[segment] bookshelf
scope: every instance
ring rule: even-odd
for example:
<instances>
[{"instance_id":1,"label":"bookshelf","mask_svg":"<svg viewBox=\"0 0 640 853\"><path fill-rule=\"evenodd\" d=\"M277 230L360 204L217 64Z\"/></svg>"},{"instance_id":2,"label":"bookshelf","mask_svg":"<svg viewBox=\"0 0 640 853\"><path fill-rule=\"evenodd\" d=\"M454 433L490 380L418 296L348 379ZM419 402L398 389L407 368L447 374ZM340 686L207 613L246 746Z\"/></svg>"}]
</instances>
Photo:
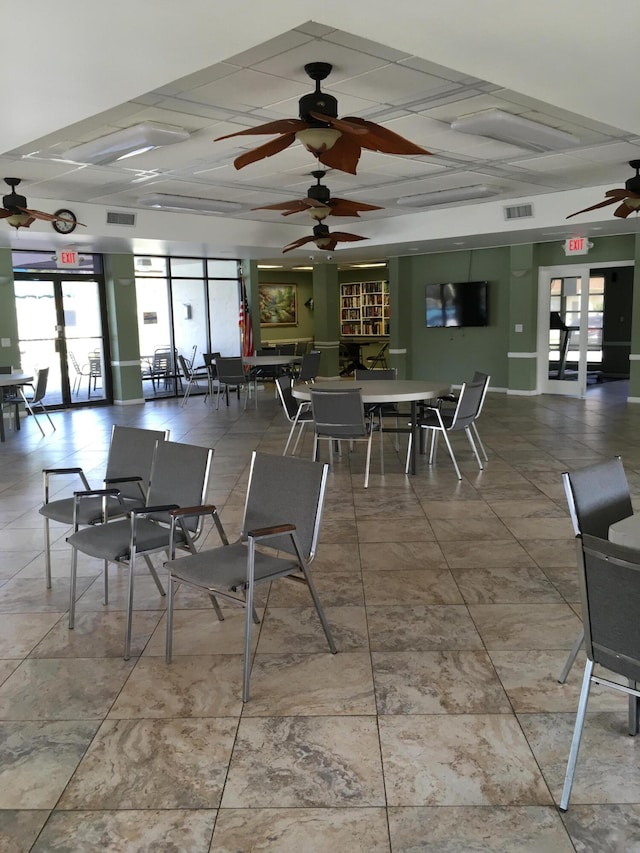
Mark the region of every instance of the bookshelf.
<instances>
[{"instance_id":1,"label":"bookshelf","mask_svg":"<svg viewBox=\"0 0 640 853\"><path fill-rule=\"evenodd\" d=\"M345 283L340 285L340 322L341 336L348 337L377 337L389 335L389 294L387 281L368 282Z\"/></svg>"}]
</instances>

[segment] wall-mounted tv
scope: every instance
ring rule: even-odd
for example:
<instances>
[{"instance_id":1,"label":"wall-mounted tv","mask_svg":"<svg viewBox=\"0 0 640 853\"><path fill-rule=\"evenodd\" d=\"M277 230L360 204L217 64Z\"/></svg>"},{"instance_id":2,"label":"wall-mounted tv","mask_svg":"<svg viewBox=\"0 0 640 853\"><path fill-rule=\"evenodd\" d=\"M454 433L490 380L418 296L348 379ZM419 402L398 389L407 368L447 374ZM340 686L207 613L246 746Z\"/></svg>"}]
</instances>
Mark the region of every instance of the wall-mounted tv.
<instances>
[{"instance_id":1,"label":"wall-mounted tv","mask_svg":"<svg viewBox=\"0 0 640 853\"><path fill-rule=\"evenodd\" d=\"M488 281L473 281L469 282L433 284L426 285L426 327L475 327L488 325Z\"/></svg>"}]
</instances>

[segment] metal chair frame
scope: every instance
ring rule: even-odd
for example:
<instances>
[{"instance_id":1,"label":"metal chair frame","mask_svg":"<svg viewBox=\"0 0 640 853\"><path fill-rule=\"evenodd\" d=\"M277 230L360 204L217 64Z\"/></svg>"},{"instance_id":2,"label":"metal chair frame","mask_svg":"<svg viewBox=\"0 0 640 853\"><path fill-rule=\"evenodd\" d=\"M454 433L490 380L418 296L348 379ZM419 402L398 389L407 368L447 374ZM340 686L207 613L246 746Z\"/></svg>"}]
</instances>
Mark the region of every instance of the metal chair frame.
<instances>
[{"instance_id":1,"label":"metal chair frame","mask_svg":"<svg viewBox=\"0 0 640 853\"><path fill-rule=\"evenodd\" d=\"M29 386L34 390L32 395L29 399L25 394L22 386L19 387L19 392L26 409L33 417L42 435L46 435L36 415L34 406L39 406L41 410L46 416L54 432L56 428L43 402L46 392L49 372L49 368L47 367L37 371L36 384Z\"/></svg>"},{"instance_id":2,"label":"metal chair frame","mask_svg":"<svg viewBox=\"0 0 640 853\"><path fill-rule=\"evenodd\" d=\"M291 391L292 385L292 380L290 376L281 376L276 379L276 388L286 416L291 425L291 428L282 455L286 456L295 431L299 427L298 434L291 454L295 456L305 425L313 422L313 416L311 412L311 403L305 401L298 403L293 396Z\"/></svg>"}]
</instances>

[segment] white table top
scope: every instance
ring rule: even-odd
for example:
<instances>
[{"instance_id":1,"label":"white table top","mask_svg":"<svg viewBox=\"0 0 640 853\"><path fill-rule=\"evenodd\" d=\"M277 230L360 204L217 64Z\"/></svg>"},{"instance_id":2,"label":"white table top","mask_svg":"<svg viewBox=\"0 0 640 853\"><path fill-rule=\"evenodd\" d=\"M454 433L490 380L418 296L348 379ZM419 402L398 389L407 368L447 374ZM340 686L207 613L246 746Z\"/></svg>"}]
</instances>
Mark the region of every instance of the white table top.
<instances>
[{"instance_id":1,"label":"white table top","mask_svg":"<svg viewBox=\"0 0 640 853\"><path fill-rule=\"evenodd\" d=\"M297 356L293 355L272 355L250 356L244 356L242 359L244 365L257 367L264 366L282 366L301 362L303 356Z\"/></svg>"},{"instance_id":2,"label":"white table top","mask_svg":"<svg viewBox=\"0 0 640 853\"><path fill-rule=\"evenodd\" d=\"M314 385L299 384L293 386L292 391L294 397L302 400L310 400L311 389L342 390L349 390L355 388L360 388L362 392L362 399L364 403L394 403L433 399L449 392L450 385L441 382L418 380L392 380L366 380L362 381L348 380L335 380L319 381Z\"/></svg>"},{"instance_id":3,"label":"white table top","mask_svg":"<svg viewBox=\"0 0 640 853\"><path fill-rule=\"evenodd\" d=\"M9 386L28 384L34 381L34 376L24 372L17 371L10 374L0 374L0 387L11 387Z\"/></svg>"},{"instance_id":4,"label":"white table top","mask_svg":"<svg viewBox=\"0 0 640 853\"><path fill-rule=\"evenodd\" d=\"M640 513L638 513L623 519L613 524L609 528L609 539L612 543L632 548L640 549Z\"/></svg>"}]
</instances>

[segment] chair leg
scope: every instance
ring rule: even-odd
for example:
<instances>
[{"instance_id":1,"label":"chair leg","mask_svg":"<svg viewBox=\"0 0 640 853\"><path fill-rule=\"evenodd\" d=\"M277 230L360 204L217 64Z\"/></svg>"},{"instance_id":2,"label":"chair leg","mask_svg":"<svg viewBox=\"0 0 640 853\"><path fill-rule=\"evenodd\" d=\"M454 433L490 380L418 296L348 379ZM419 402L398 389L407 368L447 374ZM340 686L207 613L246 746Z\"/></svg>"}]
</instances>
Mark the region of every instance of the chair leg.
<instances>
[{"instance_id":1,"label":"chair leg","mask_svg":"<svg viewBox=\"0 0 640 853\"><path fill-rule=\"evenodd\" d=\"M633 695L629 695L628 711L629 713L629 727L628 731L630 736L634 736L638 733L640 720L640 702L637 696ZM633 689L638 689L638 683L629 678L628 683L629 687Z\"/></svg>"},{"instance_id":2,"label":"chair leg","mask_svg":"<svg viewBox=\"0 0 640 853\"><path fill-rule=\"evenodd\" d=\"M465 430L468 439L479 466L480 470L483 470L483 465L477 450L471 431L468 426Z\"/></svg>"},{"instance_id":3,"label":"chair leg","mask_svg":"<svg viewBox=\"0 0 640 853\"><path fill-rule=\"evenodd\" d=\"M155 568L149 556L145 554L144 558L147 565L149 571L152 576L157 587L161 595L165 597L166 593L165 590L158 576Z\"/></svg>"},{"instance_id":4,"label":"chair leg","mask_svg":"<svg viewBox=\"0 0 640 853\"><path fill-rule=\"evenodd\" d=\"M331 653L336 655L337 651L332 634L314 584L305 562L302 558L301 563L302 569L315 607L323 628Z\"/></svg>"},{"instance_id":5,"label":"chair leg","mask_svg":"<svg viewBox=\"0 0 640 853\"><path fill-rule=\"evenodd\" d=\"M575 641L568 656L558 679L559 683L564 684L579 652L582 646L584 639L584 630L582 627Z\"/></svg>"},{"instance_id":6,"label":"chair leg","mask_svg":"<svg viewBox=\"0 0 640 853\"><path fill-rule=\"evenodd\" d=\"M77 549L72 547L70 578L70 590L69 613L69 629L73 629L75 622L75 610L76 590L77 568Z\"/></svg>"},{"instance_id":7,"label":"chair leg","mask_svg":"<svg viewBox=\"0 0 640 853\"><path fill-rule=\"evenodd\" d=\"M49 519L45 516L44 523L44 533L45 555L45 566L46 588L51 590L52 584L51 553L50 544L50 528Z\"/></svg>"},{"instance_id":8,"label":"chair leg","mask_svg":"<svg viewBox=\"0 0 640 853\"><path fill-rule=\"evenodd\" d=\"M485 448L479 434L475 421L471 424L475 437L476 441L481 451L485 461L488 461L488 456Z\"/></svg>"},{"instance_id":9,"label":"chair leg","mask_svg":"<svg viewBox=\"0 0 640 853\"><path fill-rule=\"evenodd\" d=\"M108 561L105 559L103 569L104 591L104 604L106 607L109 603L109 588L108 565Z\"/></svg>"},{"instance_id":10,"label":"chair leg","mask_svg":"<svg viewBox=\"0 0 640 853\"><path fill-rule=\"evenodd\" d=\"M445 429L442 433L450 455L457 476L460 481L462 478L451 444ZM434 435L435 437L435 430Z\"/></svg>"},{"instance_id":11,"label":"chair leg","mask_svg":"<svg viewBox=\"0 0 640 853\"><path fill-rule=\"evenodd\" d=\"M584 673L573 737L570 750L564 784L559 807L562 812L567 810L572 787L580 744L585 718L591 683L591 677L594 665L593 661L587 660Z\"/></svg>"},{"instance_id":12,"label":"chair leg","mask_svg":"<svg viewBox=\"0 0 640 853\"><path fill-rule=\"evenodd\" d=\"M369 478L370 465L371 451L371 446L373 434L374 433L370 432L367 444L366 462L365 469L365 473L364 488L368 488Z\"/></svg>"},{"instance_id":13,"label":"chair leg","mask_svg":"<svg viewBox=\"0 0 640 853\"><path fill-rule=\"evenodd\" d=\"M165 662L169 665L172 661L172 643L173 621L173 607L174 597L177 586L177 583L170 575L168 585L167 607L166 618L166 632L165 655Z\"/></svg>"}]
</instances>

